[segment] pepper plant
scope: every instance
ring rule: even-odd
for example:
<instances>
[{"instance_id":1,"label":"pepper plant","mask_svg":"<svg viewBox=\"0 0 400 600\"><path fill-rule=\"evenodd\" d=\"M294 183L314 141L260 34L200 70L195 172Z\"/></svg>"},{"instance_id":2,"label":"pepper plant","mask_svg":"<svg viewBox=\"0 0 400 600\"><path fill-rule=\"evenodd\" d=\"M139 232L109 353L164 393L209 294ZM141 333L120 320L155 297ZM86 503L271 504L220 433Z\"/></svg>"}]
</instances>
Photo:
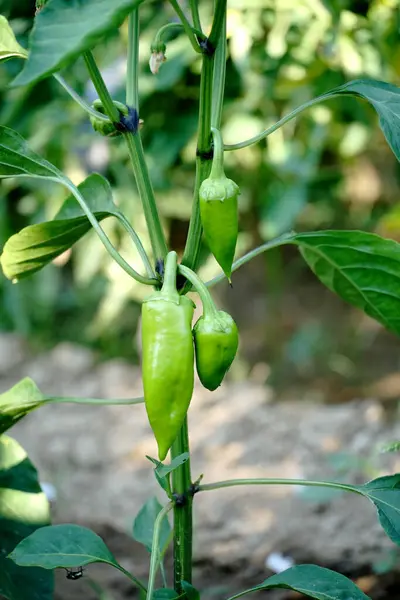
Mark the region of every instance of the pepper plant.
<instances>
[{"instance_id":1,"label":"pepper plant","mask_svg":"<svg viewBox=\"0 0 400 600\"><path fill-rule=\"evenodd\" d=\"M91 120L95 134L121 138L126 145L143 208L152 251L150 257L126 216L114 202L112 188L105 178L94 172L77 187L67 176L37 154L17 132L0 126L0 178L29 178L62 184L69 195L52 221L31 225L9 238L2 250L1 263L4 276L16 282L45 267L93 228L107 252L128 275L150 290L142 309L144 398L109 401L91 398L46 397L30 379L24 379L0 397L0 595L11 600L46 600L53 597L53 569L66 568L69 581L81 578L84 566L97 561L118 569L148 599L199 598L192 576L192 506L197 494L238 485L299 485L331 488L358 495L374 503L381 526L395 544L400 545L400 474L382 477L361 485L324 481L276 479L245 479L211 482L191 474L187 414L192 396L195 367L202 384L212 391L219 386L234 359L238 345L238 330L231 316L216 308L209 290L259 254L280 246L293 244L322 283L345 300L364 311L395 334L400 334L400 244L363 231L339 231L289 232L234 260L238 227L238 186L224 175L224 154L260 142L311 106L342 96L353 96L374 106L383 134L396 157L400 159L400 89L386 82L367 80L352 81L311 100L254 137L226 146L221 135L226 65L226 0L215 0L210 23L200 18L199 0L190 0L185 11L177 0L168 0L178 19L161 27L151 48L150 69L156 74L167 57L166 30L179 26L201 61L196 166L191 220L182 258L167 245L142 145L138 79L138 61L140 8L150 0L38 0L28 50L19 45L5 17L0 18L0 60L15 59L24 63L12 86L27 86L47 77L54 77ZM38 482L36 471L20 445L4 433L31 411L51 402L126 404L126 410L141 410L132 406L144 402L159 454L150 460L165 499L164 505L150 498L135 520L134 535L151 553L148 582L143 582L119 563L101 539L89 529L71 524L50 525L49 504ZM328 569L312 565L297 565L233 596L230 600L257 591L284 587L315 599L358 600L368 597L350 580ZM128 18L128 25L126 103L113 101L91 50ZM65 65L82 56L99 98L91 106L59 74ZM143 273L137 272L112 243L101 224L105 218L114 218L129 234L143 263ZM198 274L200 248L204 242L223 270L216 278L203 283ZM189 290L197 292L203 307L203 317L192 327L193 303L187 296ZM173 542L173 574L164 573L163 557Z\"/></svg>"}]
</instances>

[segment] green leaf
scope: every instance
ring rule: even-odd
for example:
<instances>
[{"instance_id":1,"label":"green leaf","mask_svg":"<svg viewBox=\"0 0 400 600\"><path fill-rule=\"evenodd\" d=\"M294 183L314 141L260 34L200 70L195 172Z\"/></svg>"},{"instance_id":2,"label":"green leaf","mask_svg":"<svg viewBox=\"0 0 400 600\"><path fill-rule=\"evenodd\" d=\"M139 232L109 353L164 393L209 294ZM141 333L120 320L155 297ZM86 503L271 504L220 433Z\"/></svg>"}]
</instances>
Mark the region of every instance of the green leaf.
<instances>
[{"instance_id":1,"label":"green leaf","mask_svg":"<svg viewBox=\"0 0 400 600\"><path fill-rule=\"evenodd\" d=\"M0 395L0 434L4 433L27 414L39 406L43 402L44 397L33 381L29 378L25 378L12 387L12 388Z\"/></svg>"},{"instance_id":2,"label":"green leaf","mask_svg":"<svg viewBox=\"0 0 400 600\"><path fill-rule=\"evenodd\" d=\"M362 493L373 502L377 510L379 520L383 528L388 536L395 544L400 545L400 473L394 475L381 477L373 480L357 488Z\"/></svg>"},{"instance_id":3,"label":"green leaf","mask_svg":"<svg viewBox=\"0 0 400 600\"><path fill-rule=\"evenodd\" d=\"M137 541L145 546L149 552L154 551L152 547L154 527L155 521L159 513L163 508L156 498L152 497L143 506L136 517L133 526L133 536ZM160 529L159 546L158 550L159 554L163 553L170 539L171 528L167 516L162 521Z\"/></svg>"},{"instance_id":4,"label":"green leaf","mask_svg":"<svg viewBox=\"0 0 400 600\"><path fill-rule=\"evenodd\" d=\"M79 55L95 46L106 34L118 28L129 13L141 4L142 0L50 0L36 16L29 44L29 56L21 72L14 81L14 85L26 85L50 75L78 57Z\"/></svg>"},{"instance_id":5,"label":"green leaf","mask_svg":"<svg viewBox=\"0 0 400 600\"><path fill-rule=\"evenodd\" d=\"M326 286L352 305L359 307L367 314L381 323L392 332L400 335L400 244L394 241L382 238L378 235L356 231L322 231L296 235L290 242L298 245L303 257L315 274Z\"/></svg>"},{"instance_id":6,"label":"green leaf","mask_svg":"<svg viewBox=\"0 0 400 600\"><path fill-rule=\"evenodd\" d=\"M400 160L400 88L385 82L374 80L354 80L329 92L326 96L333 95L353 95L361 97L368 101L374 108L378 114L380 126L390 147L398 160Z\"/></svg>"},{"instance_id":7,"label":"green leaf","mask_svg":"<svg viewBox=\"0 0 400 600\"><path fill-rule=\"evenodd\" d=\"M57 182L65 178L63 174L54 166L31 150L23 137L13 130L6 127L0 126L0 178L20 176L40 178L47 178Z\"/></svg>"},{"instance_id":8,"label":"green leaf","mask_svg":"<svg viewBox=\"0 0 400 600\"><path fill-rule=\"evenodd\" d=\"M189 583L185 581L181 581L181 585L183 590L184 590L187 600L200 600L200 594L198 590Z\"/></svg>"},{"instance_id":9,"label":"green leaf","mask_svg":"<svg viewBox=\"0 0 400 600\"><path fill-rule=\"evenodd\" d=\"M157 473L160 478L164 478L189 460L190 456L188 452L186 452L179 455L172 460L170 464L159 463L156 469Z\"/></svg>"},{"instance_id":10,"label":"green leaf","mask_svg":"<svg viewBox=\"0 0 400 600\"><path fill-rule=\"evenodd\" d=\"M317 600L367 600L368 598L353 582L344 576L331 570L317 566L308 564L292 567L267 579L261 584L233 597L235 598L251 592L279 588L289 589L300 593Z\"/></svg>"},{"instance_id":11,"label":"green leaf","mask_svg":"<svg viewBox=\"0 0 400 600\"><path fill-rule=\"evenodd\" d=\"M116 560L101 538L90 529L72 524L63 524L44 527L37 530L18 544L9 557L18 565L28 567L37 566L44 569L67 568L78 567L97 562L105 563L120 568Z\"/></svg>"},{"instance_id":12,"label":"green leaf","mask_svg":"<svg viewBox=\"0 0 400 600\"><path fill-rule=\"evenodd\" d=\"M18 43L16 39L12 29L9 24L6 18L2 15L0 15L0 62L4 61L11 58L21 58L26 59L28 55L27 51Z\"/></svg>"},{"instance_id":13,"label":"green leaf","mask_svg":"<svg viewBox=\"0 0 400 600\"><path fill-rule=\"evenodd\" d=\"M2 435L0 439L0 596L12 600L51 600L53 596L53 574L37 568L25 568L18 566L7 558L8 553L22 540L31 534L39 527L46 525L50 522L50 513L48 501L39 484L36 470L23 449L17 442L8 436Z\"/></svg>"},{"instance_id":14,"label":"green leaf","mask_svg":"<svg viewBox=\"0 0 400 600\"><path fill-rule=\"evenodd\" d=\"M156 467L154 470L155 477L157 481L161 487L167 494L170 498L171 494L170 473L189 460L190 456L189 453L183 453L173 459L169 465L166 465L156 459L146 455L146 458L152 462Z\"/></svg>"},{"instance_id":15,"label":"green leaf","mask_svg":"<svg viewBox=\"0 0 400 600\"><path fill-rule=\"evenodd\" d=\"M17 280L28 276L41 269L48 264L55 258L67 250L92 228L91 224L72 194L66 200L58 213L52 221L28 226L9 238L5 245L0 260L3 271L6 277L12 280ZM118 208L113 204L111 187L107 180L98 174L92 174L77 187L89 208L99 221L113 215L118 216Z\"/></svg>"}]
</instances>

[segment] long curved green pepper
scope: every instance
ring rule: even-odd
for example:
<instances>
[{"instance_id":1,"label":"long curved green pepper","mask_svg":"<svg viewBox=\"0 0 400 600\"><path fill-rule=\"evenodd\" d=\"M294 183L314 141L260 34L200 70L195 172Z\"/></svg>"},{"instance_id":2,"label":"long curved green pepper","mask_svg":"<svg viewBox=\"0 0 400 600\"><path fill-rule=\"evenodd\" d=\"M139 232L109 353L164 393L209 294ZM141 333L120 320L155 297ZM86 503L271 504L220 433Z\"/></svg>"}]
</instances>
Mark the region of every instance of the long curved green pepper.
<instances>
[{"instance_id":1,"label":"long curved green pepper","mask_svg":"<svg viewBox=\"0 0 400 600\"><path fill-rule=\"evenodd\" d=\"M238 234L238 198L240 191L236 183L225 176L223 165L223 145L220 132L216 129L212 128L214 143L214 156L209 177L202 182L199 192L200 212L205 239L213 255L222 268L228 279L230 279Z\"/></svg>"},{"instance_id":2,"label":"long curved green pepper","mask_svg":"<svg viewBox=\"0 0 400 600\"><path fill-rule=\"evenodd\" d=\"M207 288L195 273L181 264L179 270L193 285L201 298L203 309L203 314L196 323L193 329L197 372L202 385L211 391L220 386L236 355L239 341L237 326L232 317L224 311L217 309Z\"/></svg>"},{"instance_id":3,"label":"long curved green pepper","mask_svg":"<svg viewBox=\"0 0 400 600\"><path fill-rule=\"evenodd\" d=\"M194 308L194 304L189 298L179 295L176 289L177 256L175 252L171 252L167 255L163 288L142 302L142 366L145 404L149 421L157 441L159 460L164 460L183 424L192 396L194 384L194 351L191 327Z\"/></svg>"}]
</instances>

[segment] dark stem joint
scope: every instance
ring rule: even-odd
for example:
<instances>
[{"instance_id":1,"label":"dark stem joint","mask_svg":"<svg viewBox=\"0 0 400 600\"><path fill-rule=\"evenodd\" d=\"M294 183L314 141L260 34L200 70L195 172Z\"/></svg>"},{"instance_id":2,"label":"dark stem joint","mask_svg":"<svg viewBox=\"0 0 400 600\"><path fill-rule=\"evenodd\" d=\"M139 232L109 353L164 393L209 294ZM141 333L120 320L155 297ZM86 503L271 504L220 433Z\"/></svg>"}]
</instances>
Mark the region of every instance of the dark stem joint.
<instances>
[{"instance_id":1,"label":"dark stem joint","mask_svg":"<svg viewBox=\"0 0 400 600\"><path fill-rule=\"evenodd\" d=\"M193 497L198 491L199 493L200 487L199 482L195 482L193 483L192 483L188 491L189 495Z\"/></svg>"},{"instance_id":2,"label":"dark stem joint","mask_svg":"<svg viewBox=\"0 0 400 600\"><path fill-rule=\"evenodd\" d=\"M197 148L196 152L196 156L203 160L212 160L213 158L214 153L212 147L210 150L204 151L203 151L198 148Z\"/></svg>"},{"instance_id":3,"label":"dark stem joint","mask_svg":"<svg viewBox=\"0 0 400 600\"><path fill-rule=\"evenodd\" d=\"M212 43L210 42L209 38L206 38L199 40L199 45L203 54L210 57L214 55L216 49Z\"/></svg>"},{"instance_id":4,"label":"dark stem joint","mask_svg":"<svg viewBox=\"0 0 400 600\"><path fill-rule=\"evenodd\" d=\"M187 501L187 497L185 493L183 494L173 493L172 496L172 500L173 498L176 507L183 507L186 505Z\"/></svg>"},{"instance_id":5,"label":"dark stem joint","mask_svg":"<svg viewBox=\"0 0 400 600\"><path fill-rule=\"evenodd\" d=\"M119 111L120 117L119 121L113 123L117 131L123 133L127 133L136 134L138 130L139 124L139 116L137 111L134 107L127 106L128 115L126 115Z\"/></svg>"}]
</instances>

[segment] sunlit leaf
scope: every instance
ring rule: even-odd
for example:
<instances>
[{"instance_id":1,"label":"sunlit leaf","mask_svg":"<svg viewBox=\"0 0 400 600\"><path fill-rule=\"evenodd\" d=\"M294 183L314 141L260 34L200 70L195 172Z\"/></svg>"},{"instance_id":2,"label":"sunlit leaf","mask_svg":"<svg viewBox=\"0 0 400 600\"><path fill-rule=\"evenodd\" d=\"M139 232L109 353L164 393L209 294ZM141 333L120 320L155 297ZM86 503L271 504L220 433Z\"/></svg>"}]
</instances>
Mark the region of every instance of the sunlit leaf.
<instances>
[{"instance_id":1,"label":"sunlit leaf","mask_svg":"<svg viewBox=\"0 0 400 600\"><path fill-rule=\"evenodd\" d=\"M26 59L28 55L27 51L18 43L12 30L6 18L2 15L0 15L0 62L4 61L11 58L19 58Z\"/></svg>"},{"instance_id":2,"label":"sunlit leaf","mask_svg":"<svg viewBox=\"0 0 400 600\"><path fill-rule=\"evenodd\" d=\"M18 566L7 558L8 553L22 540L34 532L37 528L48 525L50 521L49 503L39 484L36 470L30 461L22 447L13 439L5 435L0 435L0 596L12 600L51 600L53 596L53 574L38 568L26 568Z\"/></svg>"},{"instance_id":3,"label":"sunlit leaf","mask_svg":"<svg viewBox=\"0 0 400 600\"><path fill-rule=\"evenodd\" d=\"M73 195L67 198L54 220L38 224L30 225L8 239L4 247L0 260L3 271L6 277L13 280L28 276L41 269L69 248L91 229L91 224ZM87 205L99 221L113 215L118 217L118 211L112 200L112 192L108 181L98 174L92 174L77 187Z\"/></svg>"},{"instance_id":4,"label":"sunlit leaf","mask_svg":"<svg viewBox=\"0 0 400 600\"><path fill-rule=\"evenodd\" d=\"M4 433L27 414L39 406L43 402L44 397L34 382L29 378L25 378L19 382L10 389L0 395L0 434Z\"/></svg>"},{"instance_id":5,"label":"sunlit leaf","mask_svg":"<svg viewBox=\"0 0 400 600\"><path fill-rule=\"evenodd\" d=\"M136 7L141 4L142 0L70 0L50 0L36 16L35 23L30 37L29 50L29 56L21 72L14 81L14 85L26 85L43 78L60 69L83 53L96 45L107 33L119 27L127 15Z\"/></svg>"}]
</instances>

